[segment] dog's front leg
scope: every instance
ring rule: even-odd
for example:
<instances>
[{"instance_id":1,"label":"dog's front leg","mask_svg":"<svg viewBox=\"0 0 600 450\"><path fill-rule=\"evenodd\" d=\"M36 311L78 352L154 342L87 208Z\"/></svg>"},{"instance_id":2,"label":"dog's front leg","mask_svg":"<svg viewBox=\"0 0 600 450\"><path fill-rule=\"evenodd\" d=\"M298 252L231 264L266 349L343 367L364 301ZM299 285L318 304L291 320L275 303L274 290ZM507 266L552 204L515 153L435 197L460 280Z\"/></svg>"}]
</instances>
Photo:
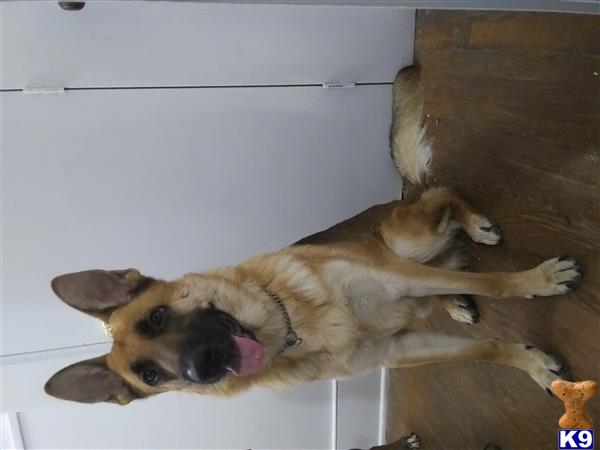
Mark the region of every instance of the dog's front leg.
<instances>
[{"instance_id":1,"label":"dog's front leg","mask_svg":"<svg viewBox=\"0 0 600 450\"><path fill-rule=\"evenodd\" d=\"M499 298L514 297L521 297L530 298L538 296L548 296L566 294L577 286L581 278L581 268L574 260L567 258L553 258L532 269L526 271L510 273L499 272L493 273L482 273L462 272L443 269L408 262L399 264L391 268L398 277L396 282L399 290L405 296L418 297L447 294L473 294Z\"/></svg>"},{"instance_id":2,"label":"dog's front leg","mask_svg":"<svg viewBox=\"0 0 600 450\"><path fill-rule=\"evenodd\" d=\"M501 341L493 339L479 339L409 331L398 333L386 339L377 342L366 342L358 351L354 358L356 362L366 362L370 358L379 358L379 366L398 368L441 362L470 361L479 360L511 366L524 371L540 385L548 390L552 381L561 377L566 371L564 366L555 358L532 346Z\"/></svg>"}]
</instances>

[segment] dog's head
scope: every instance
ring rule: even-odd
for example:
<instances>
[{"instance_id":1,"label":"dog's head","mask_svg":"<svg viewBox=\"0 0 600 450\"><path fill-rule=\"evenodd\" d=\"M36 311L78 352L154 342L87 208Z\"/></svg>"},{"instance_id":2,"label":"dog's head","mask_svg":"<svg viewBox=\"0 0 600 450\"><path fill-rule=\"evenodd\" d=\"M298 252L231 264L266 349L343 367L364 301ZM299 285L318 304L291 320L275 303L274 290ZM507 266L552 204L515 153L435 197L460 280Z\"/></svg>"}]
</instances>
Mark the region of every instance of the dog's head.
<instances>
[{"instance_id":1,"label":"dog's head","mask_svg":"<svg viewBox=\"0 0 600 450\"><path fill-rule=\"evenodd\" d=\"M231 389L242 378L250 378L261 372L265 365L265 351L250 325L262 326L258 319L265 316L259 306L243 306L252 304L252 293L219 277L199 276L167 282L144 277L135 269L118 271L93 270L62 275L52 280L52 289L68 305L107 322L112 330L114 343L109 354L68 366L52 376L45 386L46 392L59 398L87 403L105 401L126 404L135 399L171 390L214 391ZM244 326L236 315L255 317L255 323Z\"/></svg>"}]
</instances>

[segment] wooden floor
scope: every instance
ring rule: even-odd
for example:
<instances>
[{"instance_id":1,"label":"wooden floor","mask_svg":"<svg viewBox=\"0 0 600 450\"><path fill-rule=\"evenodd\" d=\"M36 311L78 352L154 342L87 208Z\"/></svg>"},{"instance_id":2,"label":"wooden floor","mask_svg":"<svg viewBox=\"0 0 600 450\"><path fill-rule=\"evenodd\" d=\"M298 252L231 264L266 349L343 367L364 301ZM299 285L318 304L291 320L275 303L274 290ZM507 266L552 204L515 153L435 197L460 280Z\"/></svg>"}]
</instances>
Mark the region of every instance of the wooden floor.
<instances>
[{"instance_id":1,"label":"wooden floor","mask_svg":"<svg viewBox=\"0 0 600 450\"><path fill-rule=\"evenodd\" d=\"M529 268L550 257L569 254L577 258L587 271L582 286L574 295L534 300L477 298L483 320L474 327L453 322L440 308L429 323L418 327L439 332L531 342L566 359L576 379L600 379L600 155L599 144L600 116L600 16L527 13L418 11L415 55L422 68L429 133L434 139L434 173L437 183L455 186L465 198L496 219L505 232L505 242L497 249L472 244L472 271L509 271ZM491 363L433 365L392 372L389 394L388 441L412 430L420 435L424 449L479 450L491 441L507 449L557 449L557 422L562 412L562 402L549 396L522 372ZM596 424L600 426L600 397L588 405Z\"/></svg>"}]
</instances>

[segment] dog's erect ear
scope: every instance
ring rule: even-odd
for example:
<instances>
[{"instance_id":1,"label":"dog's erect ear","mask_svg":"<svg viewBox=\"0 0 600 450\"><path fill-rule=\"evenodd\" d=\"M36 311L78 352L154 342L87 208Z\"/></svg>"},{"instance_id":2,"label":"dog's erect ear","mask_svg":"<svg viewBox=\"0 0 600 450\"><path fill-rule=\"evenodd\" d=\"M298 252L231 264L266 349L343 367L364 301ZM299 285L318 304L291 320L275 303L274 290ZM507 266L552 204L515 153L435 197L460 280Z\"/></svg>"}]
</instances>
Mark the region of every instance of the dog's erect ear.
<instances>
[{"instance_id":1,"label":"dog's erect ear","mask_svg":"<svg viewBox=\"0 0 600 450\"><path fill-rule=\"evenodd\" d=\"M92 270L61 275L52 280L51 285L54 292L67 304L81 311L103 320L107 319L112 310L129 302L140 289L152 280L143 276L135 269L113 271L99 270Z\"/></svg>"},{"instance_id":2,"label":"dog's erect ear","mask_svg":"<svg viewBox=\"0 0 600 450\"><path fill-rule=\"evenodd\" d=\"M61 399L75 401L83 403L111 402L124 405L137 398L141 397L117 374L108 367L106 361L106 355L100 357L79 362L71 365L61 370L52 376L45 385L45 390L48 394Z\"/></svg>"}]
</instances>

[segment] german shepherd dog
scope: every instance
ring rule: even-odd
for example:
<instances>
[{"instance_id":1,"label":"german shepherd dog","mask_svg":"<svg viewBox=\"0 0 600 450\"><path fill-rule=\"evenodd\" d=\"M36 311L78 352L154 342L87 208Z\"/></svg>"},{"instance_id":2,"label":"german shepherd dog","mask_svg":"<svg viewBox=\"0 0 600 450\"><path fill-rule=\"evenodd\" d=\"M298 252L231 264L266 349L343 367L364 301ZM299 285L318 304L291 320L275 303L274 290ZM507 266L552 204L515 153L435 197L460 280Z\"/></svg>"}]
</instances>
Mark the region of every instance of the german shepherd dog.
<instances>
[{"instance_id":1,"label":"german shepherd dog","mask_svg":"<svg viewBox=\"0 0 600 450\"><path fill-rule=\"evenodd\" d=\"M549 389L551 382L565 372L561 362L533 346L490 339L479 339L411 331L406 329L416 318L426 318L436 302L443 305L454 320L470 323L478 321L477 308L468 295L528 298L566 294L578 284L582 271L575 261L566 257L552 258L531 269L512 273L475 273L463 271L467 262L464 249L456 244L455 236L461 227L474 242L495 246L503 240L499 227L448 187L436 187L425 190L416 202L395 201L372 207L356 216L276 252L253 257L237 266L219 268L207 273L190 273L172 282L146 277L136 270L93 270L62 275L52 279L52 289L65 303L110 324L114 343L109 354L68 366L51 377L44 388L52 396L80 402L113 402L123 405L137 399L173 390L229 396L256 386L284 389L315 380L350 377L382 367L398 368L438 362L482 360L507 365L524 371L542 388ZM392 158L406 183L425 184L432 152L423 123L423 100L418 68L403 69L395 79L391 136Z\"/></svg>"}]
</instances>

